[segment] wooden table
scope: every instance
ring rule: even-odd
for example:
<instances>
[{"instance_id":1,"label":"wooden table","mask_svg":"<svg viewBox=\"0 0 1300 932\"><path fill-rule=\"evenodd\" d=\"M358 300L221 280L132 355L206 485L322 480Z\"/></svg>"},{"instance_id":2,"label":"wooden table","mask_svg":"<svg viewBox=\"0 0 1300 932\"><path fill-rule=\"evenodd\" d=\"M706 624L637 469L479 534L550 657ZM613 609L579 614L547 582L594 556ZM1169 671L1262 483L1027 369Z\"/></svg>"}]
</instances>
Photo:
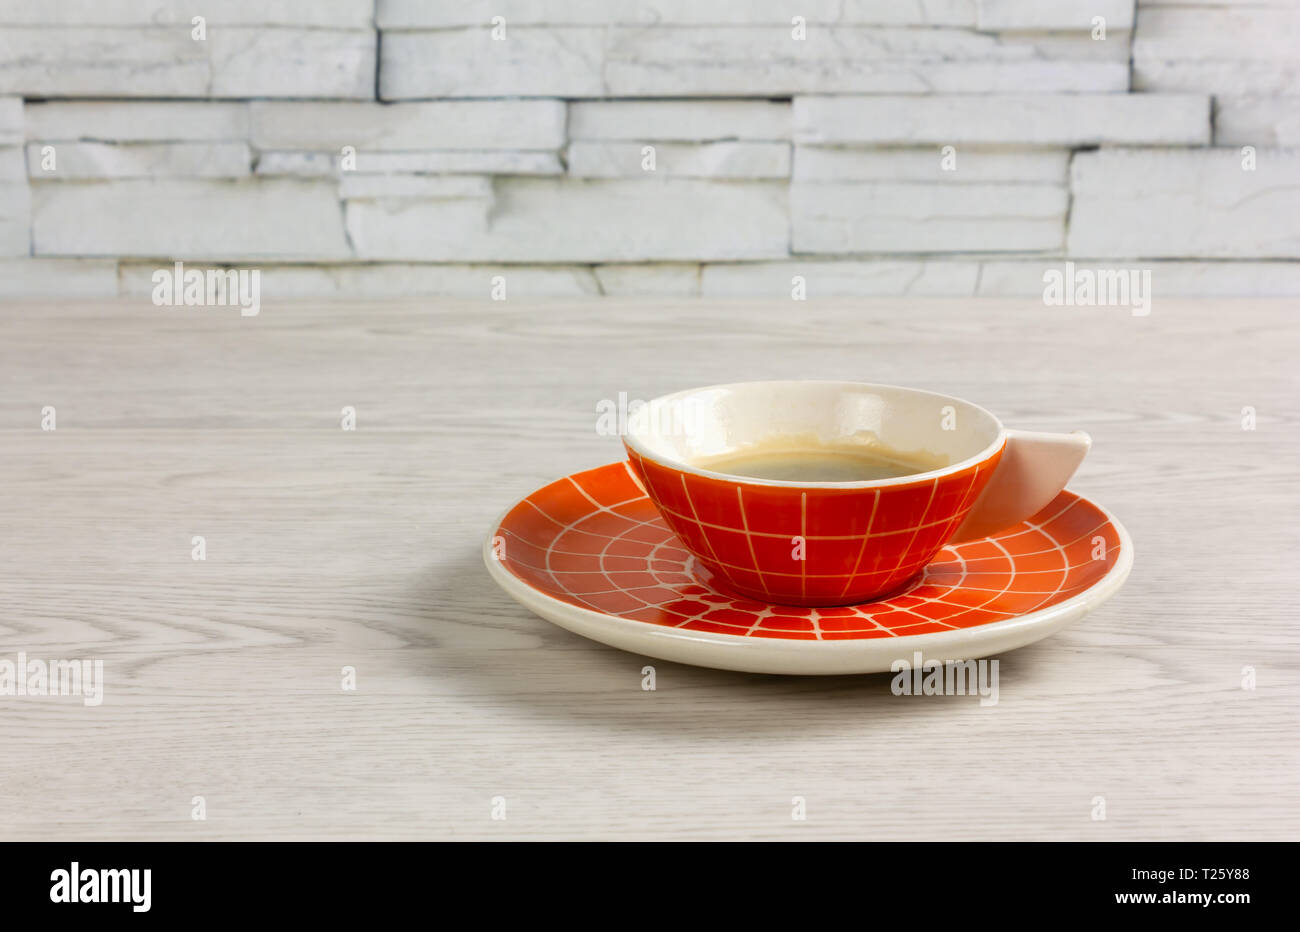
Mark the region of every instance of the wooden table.
<instances>
[{"instance_id":1,"label":"wooden table","mask_svg":"<svg viewBox=\"0 0 1300 932\"><path fill-rule=\"evenodd\" d=\"M256 318L231 309L157 308L147 302L8 305L0 308L1 658L102 659L106 685L99 707L76 697L0 696L0 835L7 839L710 838L808 839L1293 839L1300 828L1299 641L1296 595L1299 302L1161 300L1147 318L1110 308L1047 308L1037 301L690 302L686 301L267 303ZM563 473L621 458L618 439L596 433L596 403L728 380L807 377L883 381L968 396L1022 429L1088 429L1096 443L1072 487L1107 505L1131 530L1138 557L1129 583L1110 603L1060 635L1000 658L1000 703L982 708L973 697L895 698L887 676L805 679L747 675L657 663L657 691L642 690L643 658L587 642L528 614L493 586L479 560L481 540L506 504ZM791 819L794 796L806 799L807 821ZM341 429L344 407L356 409L356 430ZM56 430L41 430L45 407L54 407ZM494 797L504 797L506 819L492 819ZM343 689L343 668L355 668L356 689Z\"/></svg>"}]
</instances>

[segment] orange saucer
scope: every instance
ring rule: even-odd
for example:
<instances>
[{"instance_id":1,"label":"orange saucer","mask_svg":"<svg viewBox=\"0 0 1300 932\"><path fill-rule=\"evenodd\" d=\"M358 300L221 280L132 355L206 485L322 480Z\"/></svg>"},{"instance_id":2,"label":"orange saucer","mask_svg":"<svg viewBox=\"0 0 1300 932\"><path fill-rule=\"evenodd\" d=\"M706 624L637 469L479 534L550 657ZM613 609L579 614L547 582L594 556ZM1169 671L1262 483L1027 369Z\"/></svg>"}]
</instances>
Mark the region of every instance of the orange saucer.
<instances>
[{"instance_id":1,"label":"orange saucer","mask_svg":"<svg viewBox=\"0 0 1300 932\"><path fill-rule=\"evenodd\" d=\"M814 608L761 603L728 593L700 568L661 518L627 465L621 462L578 473L545 486L509 508L484 544L484 559L494 578L512 597L547 620L587 637L633 652L684 663L754 672L797 674L838 674L888 671L895 660L913 661L914 651L939 662L976 659L1037 641L1087 613L1119 589L1132 567L1133 544L1122 526L1100 506L1067 490L1031 519L991 537L946 547L919 575L893 594L860 605Z\"/></svg>"}]
</instances>

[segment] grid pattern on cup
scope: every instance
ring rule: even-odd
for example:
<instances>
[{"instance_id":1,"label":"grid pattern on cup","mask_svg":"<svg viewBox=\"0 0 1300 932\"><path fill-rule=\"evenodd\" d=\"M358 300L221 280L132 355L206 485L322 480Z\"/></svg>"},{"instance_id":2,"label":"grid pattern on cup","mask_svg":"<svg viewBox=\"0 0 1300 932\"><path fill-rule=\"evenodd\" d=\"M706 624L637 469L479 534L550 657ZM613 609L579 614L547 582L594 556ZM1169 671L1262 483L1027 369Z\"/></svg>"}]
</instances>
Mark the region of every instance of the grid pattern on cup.
<instances>
[{"instance_id":1,"label":"grid pattern on cup","mask_svg":"<svg viewBox=\"0 0 1300 932\"><path fill-rule=\"evenodd\" d=\"M504 542L503 566L537 590L566 603L621 618L684 629L756 637L810 640L843 640L890 637L977 627L1053 606L1091 587L1110 569L1120 550L1120 535L1101 510L1067 490L1032 519L989 538L945 547L904 591L860 605L814 608L768 604L735 597L710 584L710 573L695 565L624 463L615 463L558 480L528 496L507 513L496 533Z\"/></svg>"},{"instance_id":2,"label":"grid pattern on cup","mask_svg":"<svg viewBox=\"0 0 1300 932\"><path fill-rule=\"evenodd\" d=\"M708 477L664 466L629 449L630 463L670 528L709 571L722 579L729 589L765 601L830 604L857 601L897 589L928 563L963 520L999 462L1001 450L960 471L933 478L882 486L872 490L823 488L804 491Z\"/></svg>"}]
</instances>

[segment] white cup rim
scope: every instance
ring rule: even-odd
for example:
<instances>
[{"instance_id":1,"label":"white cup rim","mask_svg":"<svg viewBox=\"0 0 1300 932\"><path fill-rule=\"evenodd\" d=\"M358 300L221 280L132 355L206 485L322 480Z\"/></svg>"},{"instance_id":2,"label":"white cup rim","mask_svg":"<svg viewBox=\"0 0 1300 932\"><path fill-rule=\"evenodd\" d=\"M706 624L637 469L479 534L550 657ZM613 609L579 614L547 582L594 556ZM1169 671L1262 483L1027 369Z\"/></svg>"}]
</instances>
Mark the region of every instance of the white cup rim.
<instances>
[{"instance_id":1,"label":"white cup rim","mask_svg":"<svg viewBox=\"0 0 1300 932\"><path fill-rule=\"evenodd\" d=\"M795 489L870 489L903 486L930 481L961 472L987 460L1003 447L1007 438L1007 429L997 417L983 407L959 397L933 391L889 384L838 380L761 380L717 384L686 389L656 397L629 416L623 440L626 447L640 457L671 469L716 480L748 485ZM962 406L988 419L997 430L993 440L976 453L952 464L934 469L891 478L849 481L779 480L748 477L711 470L653 452L645 441L642 428L656 405L666 405L706 391L754 389L758 387L803 386L809 385L901 393L932 398L937 402L947 402Z\"/></svg>"}]
</instances>

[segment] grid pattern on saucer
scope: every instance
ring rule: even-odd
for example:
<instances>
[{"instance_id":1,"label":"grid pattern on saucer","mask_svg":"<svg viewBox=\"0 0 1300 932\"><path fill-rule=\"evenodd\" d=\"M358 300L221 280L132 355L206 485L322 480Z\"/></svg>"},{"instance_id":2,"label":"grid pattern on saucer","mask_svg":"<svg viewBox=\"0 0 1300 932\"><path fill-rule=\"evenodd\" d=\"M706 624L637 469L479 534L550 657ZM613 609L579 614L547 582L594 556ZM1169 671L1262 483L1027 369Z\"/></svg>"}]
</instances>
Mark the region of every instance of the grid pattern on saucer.
<instances>
[{"instance_id":1,"label":"grid pattern on saucer","mask_svg":"<svg viewBox=\"0 0 1300 932\"><path fill-rule=\"evenodd\" d=\"M511 509L496 531L504 568L537 590L572 605L631 620L691 630L764 638L835 640L893 637L967 628L1001 621L1055 605L1091 587L1110 569L1121 548L1117 530L1096 506L1066 490L1031 520L989 538L943 548L906 589L875 601L849 606L815 608L779 605L733 596L714 583L711 572L695 564L624 463L615 463L558 480L528 496Z\"/></svg>"},{"instance_id":2,"label":"grid pattern on saucer","mask_svg":"<svg viewBox=\"0 0 1300 932\"><path fill-rule=\"evenodd\" d=\"M760 600L800 604L851 604L897 589L927 564L964 519L1000 461L1001 450L966 469L935 478L865 489L796 489L712 478L667 467L629 450L630 463L670 528L709 571L721 578L730 589Z\"/></svg>"}]
</instances>

